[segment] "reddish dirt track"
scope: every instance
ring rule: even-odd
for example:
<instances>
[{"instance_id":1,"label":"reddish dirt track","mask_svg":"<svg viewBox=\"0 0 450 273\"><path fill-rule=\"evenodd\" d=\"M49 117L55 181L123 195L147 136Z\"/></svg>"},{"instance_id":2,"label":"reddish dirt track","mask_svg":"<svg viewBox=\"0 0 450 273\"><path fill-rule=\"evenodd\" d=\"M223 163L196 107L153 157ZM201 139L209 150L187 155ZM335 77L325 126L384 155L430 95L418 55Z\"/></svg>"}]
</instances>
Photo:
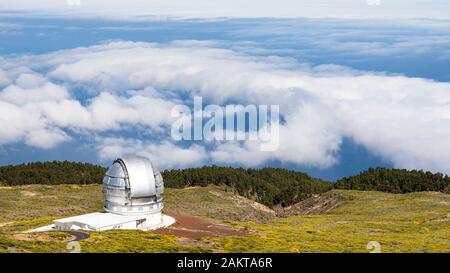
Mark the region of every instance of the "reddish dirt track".
<instances>
[{"instance_id":1,"label":"reddish dirt track","mask_svg":"<svg viewBox=\"0 0 450 273\"><path fill-rule=\"evenodd\" d=\"M195 217L191 216L173 213L167 213L176 219L176 222L171 226L167 228L159 229L155 231L158 234L172 235L189 238L208 237L242 236L246 233L242 230L238 230L234 229L229 225L216 223Z\"/></svg>"}]
</instances>

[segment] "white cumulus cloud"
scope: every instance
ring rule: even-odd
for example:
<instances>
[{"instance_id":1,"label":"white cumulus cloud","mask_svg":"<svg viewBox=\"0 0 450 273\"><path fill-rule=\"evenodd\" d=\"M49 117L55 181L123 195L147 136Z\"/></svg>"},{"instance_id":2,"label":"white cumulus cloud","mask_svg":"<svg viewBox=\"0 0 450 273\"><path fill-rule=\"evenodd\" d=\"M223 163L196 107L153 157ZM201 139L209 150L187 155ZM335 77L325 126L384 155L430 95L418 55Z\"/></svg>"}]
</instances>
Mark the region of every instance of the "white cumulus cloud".
<instances>
[{"instance_id":1,"label":"white cumulus cloud","mask_svg":"<svg viewBox=\"0 0 450 273\"><path fill-rule=\"evenodd\" d=\"M146 0L112 1L98 0L42 0L38 1L28 0L1 0L0 5L0 10L9 11L18 11L51 16L96 17L119 19L132 19L136 20L163 19L168 17L183 18L249 17L279 17L346 18L431 18L448 19L449 2L445 0L436 0L432 1L424 0L381 0L377 1L369 0L253 0L154 0L150 1ZM373 5L379 1L379 5Z\"/></svg>"},{"instance_id":2,"label":"white cumulus cloud","mask_svg":"<svg viewBox=\"0 0 450 273\"><path fill-rule=\"evenodd\" d=\"M117 138L112 137L100 139L97 145L97 150L101 159L109 161L122 156L136 156L136 155L149 158L160 168L177 168L189 166L200 166L207 163L208 156L204 147L194 144L188 147L180 147L168 141L164 141L156 144L149 141L144 141L135 139Z\"/></svg>"},{"instance_id":3,"label":"white cumulus cloud","mask_svg":"<svg viewBox=\"0 0 450 273\"><path fill-rule=\"evenodd\" d=\"M450 154L446 153L450 148L450 83L418 78L361 71L333 65L313 67L298 63L290 59L273 56L256 56L233 49L218 48L212 43L188 41L165 44L114 42L88 47L54 52L49 54L0 59L0 69L11 71L27 71L8 75L11 82L0 91L0 126L7 129L0 131L0 144L23 142L31 146L50 148L78 134L96 134L96 150L101 159L108 159L124 154L140 154L155 158L165 167L179 167L211 163L240 164L248 166L260 165L270 160L325 168L337 163L342 139L349 138L399 167L422 168L450 173ZM196 95L203 97L205 102L222 105L230 101L246 104L277 104L285 121L280 127L279 148L271 152L261 152L256 142L208 142L178 143L170 137L171 109L178 103L191 100ZM76 87L80 85L89 87L89 92L79 91ZM123 132L134 132L131 136L117 136ZM37 71L48 71L40 76Z\"/></svg>"}]
</instances>

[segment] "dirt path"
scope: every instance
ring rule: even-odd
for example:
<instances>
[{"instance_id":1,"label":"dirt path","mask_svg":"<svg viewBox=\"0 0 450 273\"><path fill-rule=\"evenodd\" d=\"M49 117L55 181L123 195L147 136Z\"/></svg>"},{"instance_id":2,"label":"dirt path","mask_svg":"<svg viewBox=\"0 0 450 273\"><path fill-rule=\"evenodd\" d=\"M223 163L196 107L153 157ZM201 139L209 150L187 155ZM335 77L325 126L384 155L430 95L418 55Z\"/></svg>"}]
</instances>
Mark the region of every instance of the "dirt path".
<instances>
[{"instance_id":1,"label":"dirt path","mask_svg":"<svg viewBox=\"0 0 450 273\"><path fill-rule=\"evenodd\" d=\"M171 213L167 213L176 219L176 222L171 227L156 230L155 233L160 234L172 235L189 238L208 237L242 236L247 233L243 230L238 230L226 224L217 223L210 221L191 216L181 214Z\"/></svg>"}]
</instances>

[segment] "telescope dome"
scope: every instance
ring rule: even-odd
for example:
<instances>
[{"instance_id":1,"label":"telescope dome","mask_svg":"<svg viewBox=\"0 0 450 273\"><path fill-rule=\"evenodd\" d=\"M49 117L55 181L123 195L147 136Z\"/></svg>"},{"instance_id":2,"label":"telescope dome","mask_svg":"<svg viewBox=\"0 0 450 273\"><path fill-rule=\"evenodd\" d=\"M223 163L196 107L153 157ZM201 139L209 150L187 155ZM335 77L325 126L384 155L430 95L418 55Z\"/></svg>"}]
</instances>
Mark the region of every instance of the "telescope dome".
<instances>
[{"instance_id":1,"label":"telescope dome","mask_svg":"<svg viewBox=\"0 0 450 273\"><path fill-rule=\"evenodd\" d=\"M119 158L115 160L108 170L103 180L103 192L105 199L104 209L108 212L123 215L135 215L160 214L163 207L162 198L162 194L164 190L163 179L158 169L153 165L151 161L145 158L137 157L132 158Z\"/></svg>"}]
</instances>

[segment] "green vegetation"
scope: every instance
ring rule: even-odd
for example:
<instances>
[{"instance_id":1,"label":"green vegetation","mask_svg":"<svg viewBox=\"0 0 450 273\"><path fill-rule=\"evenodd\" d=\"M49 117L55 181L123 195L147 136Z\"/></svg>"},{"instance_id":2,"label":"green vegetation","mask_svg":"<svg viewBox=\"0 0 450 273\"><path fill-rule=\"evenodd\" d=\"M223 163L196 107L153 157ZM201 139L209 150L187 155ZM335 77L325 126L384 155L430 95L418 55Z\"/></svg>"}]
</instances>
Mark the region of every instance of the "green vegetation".
<instances>
[{"instance_id":1,"label":"green vegetation","mask_svg":"<svg viewBox=\"0 0 450 273\"><path fill-rule=\"evenodd\" d=\"M67 242L64 241L69 237L66 233L55 232L42 235L25 236L21 234L17 234L13 235L9 234L5 234L0 232L0 253L28 252L48 253L63 252L68 252L67 247Z\"/></svg>"},{"instance_id":2,"label":"green vegetation","mask_svg":"<svg viewBox=\"0 0 450 273\"><path fill-rule=\"evenodd\" d=\"M326 192L331 189L332 185L319 179L313 178L304 173L275 168L249 169L211 166L207 167L178 170L173 170L162 172L166 187L181 188L194 186L221 185L231 186L240 195L271 207L275 205L288 206L310 197L313 194Z\"/></svg>"},{"instance_id":3,"label":"green vegetation","mask_svg":"<svg viewBox=\"0 0 450 273\"><path fill-rule=\"evenodd\" d=\"M370 191L380 191L394 193L403 193L427 191L435 191L448 192L450 188L450 177L447 176L440 173L434 173L414 170L410 171L403 169L370 168L370 169L355 176L342 178L335 183L335 188L340 189L344 189Z\"/></svg>"},{"instance_id":4,"label":"green vegetation","mask_svg":"<svg viewBox=\"0 0 450 273\"><path fill-rule=\"evenodd\" d=\"M256 169L227 168L214 166L194 169L163 171L166 186L165 199L165 212L194 216L243 231L243 236L233 236L189 238L157 234L152 232L117 230L102 232L89 232L91 237L81 242L82 252L368 252L366 246L369 241L379 241L382 252L450 252L450 194L450 178L444 175L427 172L377 168L371 169L356 176L344 178L333 184L313 178L304 173L272 168ZM30 229L50 224L54 219L102 210L103 203L100 183L105 172L103 167L88 164L65 162L48 162L0 167L0 252L68 252L67 243L72 237L68 234L59 232L23 233ZM303 215L313 211L319 215ZM297 203L313 195L309 200Z\"/></svg>"},{"instance_id":5,"label":"green vegetation","mask_svg":"<svg viewBox=\"0 0 450 273\"><path fill-rule=\"evenodd\" d=\"M166 211L190 215L210 218L228 221L251 221L263 223L276 217L275 211L261 204L237 195L232 188L225 186L219 186L209 185L205 187L192 187L180 189L166 189L164 196Z\"/></svg>"},{"instance_id":6,"label":"green vegetation","mask_svg":"<svg viewBox=\"0 0 450 273\"><path fill-rule=\"evenodd\" d=\"M103 204L103 197L101 185L29 185L9 187L0 187L0 223L14 221L26 221L48 217L59 217L102 210ZM48 219L47 223L51 223L52 219Z\"/></svg>"},{"instance_id":7,"label":"green vegetation","mask_svg":"<svg viewBox=\"0 0 450 273\"><path fill-rule=\"evenodd\" d=\"M220 251L227 252L370 252L366 248L368 242L375 241L380 243L382 252L450 252L450 196L442 193L412 193L401 195L377 192L347 191L335 190L327 194L340 194L350 200L328 213L323 215L297 216L275 219L267 225L248 223L235 223L255 232L254 235L242 237L212 238L206 239Z\"/></svg>"},{"instance_id":8,"label":"green vegetation","mask_svg":"<svg viewBox=\"0 0 450 273\"><path fill-rule=\"evenodd\" d=\"M208 167L178 170L169 170L162 172L166 188L183 188L196 186L219 185L230 186L237 194L270 207L278 206L287 207L306 199L315 194L327 192L333 188L340 189L371 191L380 191L394 193L402 193L426 191L433 191L450 192L450 177L442 174L414 170L410 171L397 169L372 168L355 176L345 177L334 183L327 182L311 177L305 173L283 169L270 168L250 169L212 166ZM84 163L62 162L55 161L31 163L13 166L0 166L0 185L9 186L35 184L55 185L60 184L76 184L81 185L101 183L106 169L100 166Z\"/></svg>"},{"instance_id":9,"label":"green vegetation","mask_svg":"<svg viewBox=\"0 0 450 273\"><path fill-rule=\"evenodd\" d=\"M450 252L450 195L436 192L427 192L400 194L366 191L333 190L322 195L327 196L341 196L339 206L325 214L317 215L293 216L283 218L277 217L268 208L235 194L233 188L222 186L208 186L166 190L165 199L166 212L175 212L195 216L246 230L246 235L240 236L187 238L170 235L161 235L151 232L116 230L104 232L90 232L91 238L81 241L81 252L289 252L370 252L365 247L370 240L380 242L382 252ZM0 252L68 252L66 241L71 237L67 233L53 232L23 234L25 230L49 224L55 218L80 214L99 210L102 205L101 185L29 185L25 186L0 187ZM248 214L254 216L246 218L238 216Z\"/></svg>"},{"instance_id":10,"label":"green vegetation","mask_svg":"<svg viewBox=\"0 0 450 273\"><path fill-rule=\"evenodd\" d=\"M187 246L179 243L179 241L177 237L170 235L159 235L152 232L148 232L136 230L107 230L109 231L97 232L90 232L91 237L81 242L81 250L84 252L118 253L129 252L138 252L142 253L147 252L170 253L181 252L185 253L194 252L210 252L212 251L198 246Z\"/></svg>"},{"instance_id":11,"label":"green vegetation","mask_svg":"<svg viewBox=\"0 0 450 273\"><path fill-rule=\"evenodd\" d=\"M166 187L181 188L194 186L225 185L234 188L238 194L269 206L278 205L287 206L305 199L316 193L321 193L331 189L330 183L313 178L304 173L280 169L269 168L259 169L245 169L213 166L193 169L163 171L163 175ZM102 167L86 163L77 163L52 161L54 162L41 162L10 166L0 166L0 185L12 186L17 185L40 184L54 185L59 184L77 184L81 185L101 183L106 169Z\"/></svg>"},{"instance_id":12,"label":"green vegetation","mask_svg":"<svg viewBox=\"0 0 450 273\"><path fill-rule=\"evenodd\" d=\"M50 162L38 162L11 166L0 166L0 185L5 185L10 186L17 185L40 184L47 184L51 185L60 184L80 184L80 185L96 183L101 183L106 170L105 168L95 165L87 163L79 163L64 161L54 161Z\"/></svg>"}]
</instances>

